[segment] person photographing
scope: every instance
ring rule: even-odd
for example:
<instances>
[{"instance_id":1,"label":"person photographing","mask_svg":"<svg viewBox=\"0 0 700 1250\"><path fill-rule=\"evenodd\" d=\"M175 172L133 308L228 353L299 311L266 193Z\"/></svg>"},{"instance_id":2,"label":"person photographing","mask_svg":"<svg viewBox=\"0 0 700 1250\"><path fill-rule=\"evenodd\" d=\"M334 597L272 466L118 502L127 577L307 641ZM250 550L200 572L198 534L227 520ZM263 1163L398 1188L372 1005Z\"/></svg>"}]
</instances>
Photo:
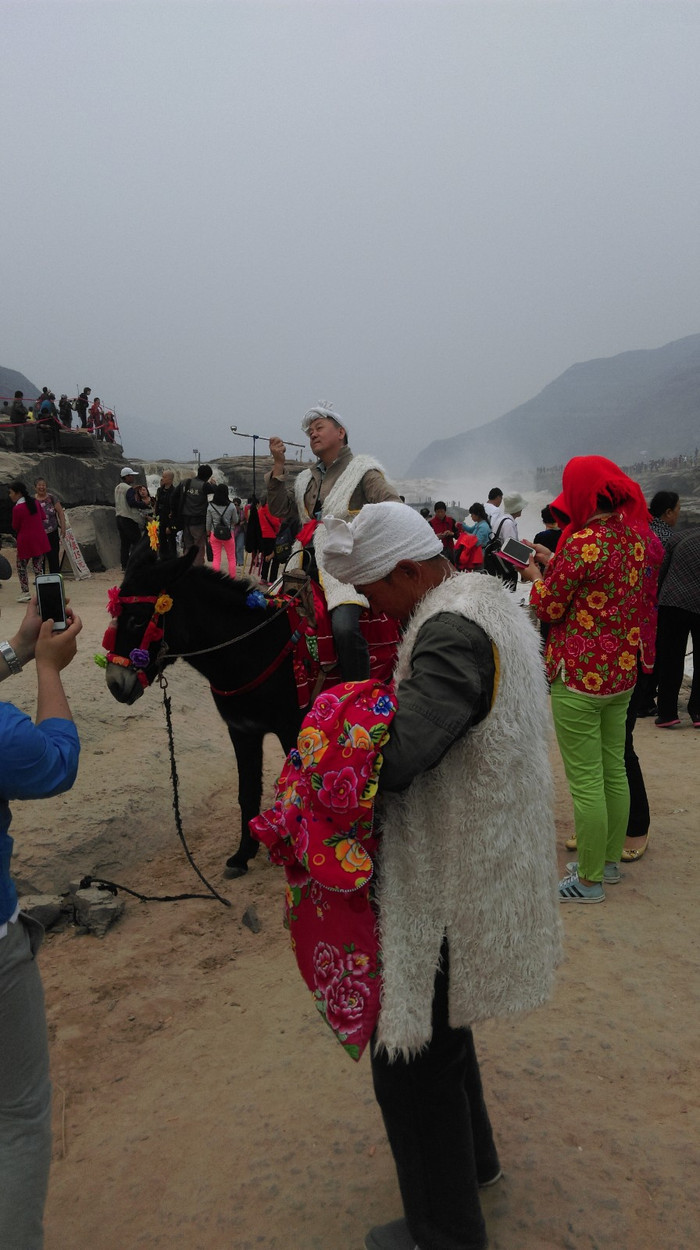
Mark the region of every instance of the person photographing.
<instances>
[{"instance_id":1,"label":"person photographing","mask_svg":"<svg viewBox=\"0 0 700 1250\"><path fill-rule=\"evenodd\" d=\"M11 821L10 800L49 798L72 788L77 773L80 744L60 674L74 658L82 621L67 609L67 630L54 633L51 619L42 623L33 598L15 636L0 643L0 681L19 675L30 660L35 660L37 680L37 707L34 721L10 702L0 702L0 1056L0 1245L6 1250L40 1250L43 1245L43 1216L51 1154L51 1094L47 1032L43 991L36 958L43 936L42 925L20 911L17 893L10 871L13 841L9 834Z\"/></svg>"}]
</instances>

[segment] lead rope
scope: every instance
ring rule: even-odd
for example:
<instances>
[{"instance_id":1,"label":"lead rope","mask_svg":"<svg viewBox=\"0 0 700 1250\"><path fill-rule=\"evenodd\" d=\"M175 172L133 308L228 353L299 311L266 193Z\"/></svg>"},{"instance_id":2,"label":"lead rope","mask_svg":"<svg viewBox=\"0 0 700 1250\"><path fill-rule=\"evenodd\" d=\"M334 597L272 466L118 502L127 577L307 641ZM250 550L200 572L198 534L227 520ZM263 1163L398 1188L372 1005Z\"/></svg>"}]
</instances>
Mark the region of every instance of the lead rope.
<instances>
[{"instance_id":1,"label":"lead rope","mask_svg":"<svg viewBox=\"0 0 700 1250\"><path fill-rule=\"evenodd\" d=\"M170 695L167 694L167 679L161 671L157 677L163 693L163 704L165 712L170 760L170 765L173 794L173 807L177 834L190 865L209 892L208 894L185 893L172 896L146 896L120 884L100 878L86 877L81 880L80 887L84 888L93 885L104 887L114 894L121 890L144 902L159 901L166 902L193 899L209 900L213 897L226 907L231 907L231 901L220 894L205 877L196 864L187 844L182 825L179 800L179 783L175 756Z\"/></svg>"}]
</instances>

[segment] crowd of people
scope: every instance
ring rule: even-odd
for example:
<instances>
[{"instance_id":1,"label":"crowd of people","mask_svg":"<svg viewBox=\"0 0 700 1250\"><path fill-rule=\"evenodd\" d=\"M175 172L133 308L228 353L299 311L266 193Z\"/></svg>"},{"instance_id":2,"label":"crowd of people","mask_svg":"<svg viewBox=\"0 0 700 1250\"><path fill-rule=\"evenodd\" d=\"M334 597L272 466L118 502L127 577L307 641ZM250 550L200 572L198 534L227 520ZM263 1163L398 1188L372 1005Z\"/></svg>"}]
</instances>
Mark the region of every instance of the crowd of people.
<instances>
[{"instance_id":1,"label":"crowd of people","mask_svg":"<svg viewBox=\"0 0 700 1250\"><path fill-rule=\"evenodd\" d=\"M354 733L330 690L312 710L318 723L288 758L293 768L312 757L323 800L341 827L352 786L370 807L379 845L372 899L381 958L382 991L371 1030L371 1073L397 1170L404 1214L367 1232L366 1250L484 1250L488 1242L478 1193L501 1179L501 1164L482 1089L471 1025L481 1020L532 1008L548 1000L561 954L560 905L601 903L622 878L620 863L640 860L648 844L649 806L633 739L636 716L653 713L660 730L679 727L678 701L688 634L693 637L695 666L688 708L693 726L700 727L700 531L678 532L679 500L672 492L658 492L647 506L639 485L613 462L597 456L576 457L563 468L561 492L542 513L542 529L528 538L518 534L525 498L494 486L463 523L450 516L443 500L421 513L402 502L375 458L351 452L346 421L330 405L317 405L302 420L316 463L293 477L287 474L284 442L273 436L265 499L241 503L204 463L180 483L166 470L154 497L128 465L114 493L123 567L153 520L162 558L193 551L192 563L240 569L246 551L259 553L261 574L268 579L277 547L294 542L295 558L324 591L342 683L355 683L355 698L378 715L390 705L370 680L369 651L359 623L364 608L389 615L402 626L392 693L397 705L372 787L345 766L327 771ZM10 987L11 1013L0 1021L5 1055L16 1055L22 1029L38 1037L36 1058L22 1069L31 1127L17 1116L17 1081L11 1061L0 1075L0 1158L11 1180L0 1196L0 1239L20 1219L26 1250L38 1250L48 1165L46 1060L41 992L31 957L33 931L20 917L10 874L9 799L60 792L76 775L78 743L58 674L76 650L77 617L59 642L40 625L33 602L16 637L0 644L0 681L36 655L40 700L35 725L3 703L3 744L19 731L29 760L42 762L32 773L8 746L0 773L0 988ZM54 557L65 521L59 502L40 479L33 497L20 480L11 484L23 601L29 598L26 573ZM575 857L557 882L548 727L551 715L573 804ZM310 812L298 812L298 882L313 885L304 824ZM499 553L508 539L524 542L528 551L515 570ZM346 943L341 977L361 972L361 952ZM335 987L333 953L327 943L323 956L328 991ZM11 1158L21 1139L33 1165L20 1170ZM529 589L529 610L512 591L519 584ZM327 907L340 906L346 895L335 890Z\"/></svg>"},{"instance_id":2,"label":"crowd of people","mask_svg":"<svg viewBox=\"0 0 700 1250\"><path fill-rule=\"evenodd\" d=\"M23 452L25 443L25 429L28 424L35 423L41 443L48 449L56 451L60 445L60 430L74 428L73 416L77 416L77 428L85 429L99 441L114 444L119 431L114 410L104 407L99 397L91 398L91 387L85 387L75 398L69 398L66 393L61 394L57 403L55 393L45 385L39 396L26 407L22 390L15 390L13 400L3 399L0 418L5 426L14 430L14 446L16 451Z\"/></svg>"}]
</instances>

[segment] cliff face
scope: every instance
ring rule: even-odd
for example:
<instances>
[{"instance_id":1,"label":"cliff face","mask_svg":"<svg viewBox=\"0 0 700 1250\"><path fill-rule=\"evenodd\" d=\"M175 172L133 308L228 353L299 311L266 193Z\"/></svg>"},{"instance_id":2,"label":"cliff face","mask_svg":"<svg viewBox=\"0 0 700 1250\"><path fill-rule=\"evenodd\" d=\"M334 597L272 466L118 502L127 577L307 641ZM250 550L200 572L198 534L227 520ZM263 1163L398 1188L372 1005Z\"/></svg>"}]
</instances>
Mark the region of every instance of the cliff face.
<instances>
[{"instance_id":1,"label":"cliff face","mask_svg":"<svg viewBox=\"0 0 700 1250\"><path fill-rule=\"evenodd\" d=\"M580 454L603 454L621 464L693 451L700 440L700 333L653 350L627 352L617 356L573 365L535 397L493 421L449 439L432 442L416 458L407 473L408 477L440 477L451 481L479 464L502 473L560 463Z\"/></svg>"}]
</instances>

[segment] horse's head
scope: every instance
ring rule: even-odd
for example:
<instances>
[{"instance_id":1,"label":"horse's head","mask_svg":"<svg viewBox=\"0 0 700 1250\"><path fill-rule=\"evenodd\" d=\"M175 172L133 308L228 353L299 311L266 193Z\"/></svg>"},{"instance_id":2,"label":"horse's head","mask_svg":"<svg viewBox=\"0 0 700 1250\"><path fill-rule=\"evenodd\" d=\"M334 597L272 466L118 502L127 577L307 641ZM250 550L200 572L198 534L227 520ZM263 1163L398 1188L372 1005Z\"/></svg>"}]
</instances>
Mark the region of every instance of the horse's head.
<instances>
[{"instance_id":1,"label":"horse's head","mask_svg":"<svg viewBox=\"0 0 700 1250\"><path fill-rule=\"evenodd\" d=\"M105 636L105 646L108 652L106 674L108 689L119 702L129 705L133 704L158 674L157 662L163 636L163 619L172 606L178 583L191 567L196 556L195 547L182 558L160 561L144 542L135 552L127 567L118 595L113 592L110 607L114 619Z\"/></svg>"}]
</instances>

